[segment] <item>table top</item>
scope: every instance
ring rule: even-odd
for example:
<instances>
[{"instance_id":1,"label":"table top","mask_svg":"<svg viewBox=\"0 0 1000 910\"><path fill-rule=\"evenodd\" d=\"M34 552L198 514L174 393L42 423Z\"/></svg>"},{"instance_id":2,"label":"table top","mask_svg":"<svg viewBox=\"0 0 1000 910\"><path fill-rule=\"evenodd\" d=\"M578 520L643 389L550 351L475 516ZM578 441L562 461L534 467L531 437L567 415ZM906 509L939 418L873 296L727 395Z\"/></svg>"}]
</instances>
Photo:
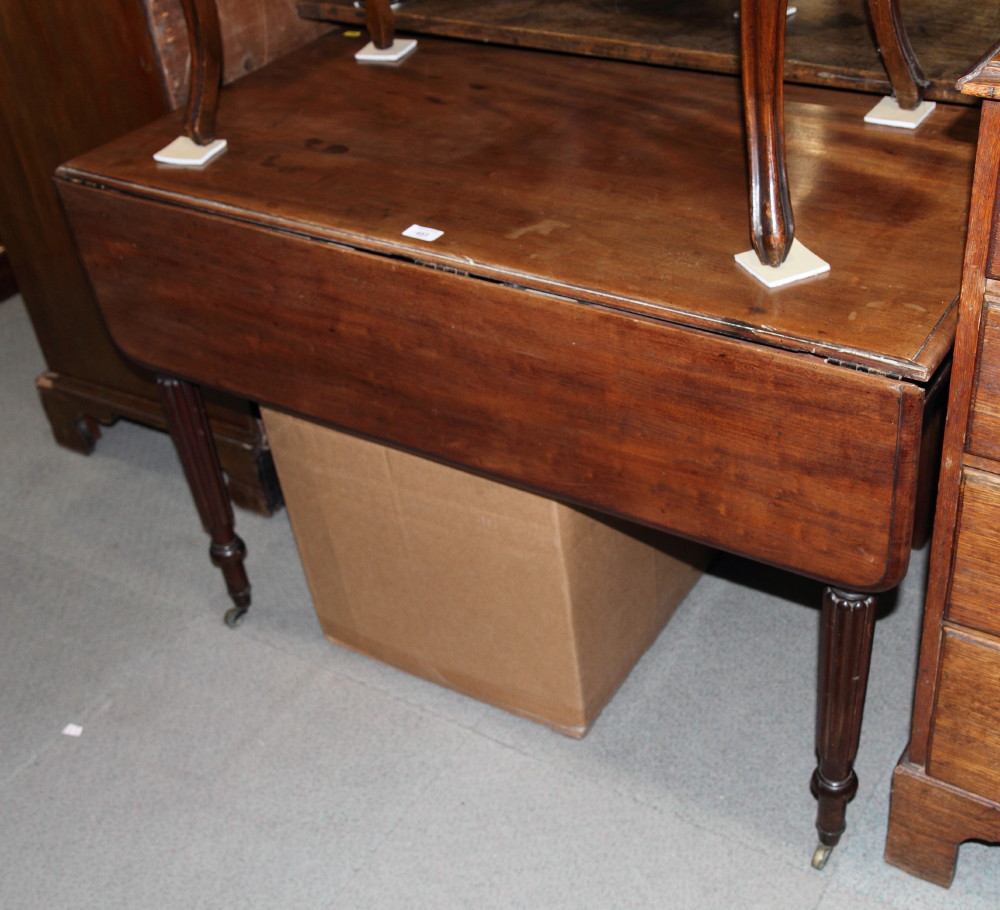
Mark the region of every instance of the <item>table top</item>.
<instances>
[{"instance_id":1,"label":"table top","mask_svg":"<svg viewBox=\"0 0 1000 910\"><path fill-rule=\"evenodd\" d=\"M395 9L400 30L727 73L739 72L739 27L734 15L740 0L634 0L609 4L606 0L491 0L471 3L467 0L406 0ZM863 0L810 0L789 5L798 8L787 24L785 72L788 81L888 94L890 85L876 55ZM904 23L929 83L926 96L935 100L963 101L954 83L992 45L1000 31L1000 6L992 3L963 4L956 0L907 0L901 6ZM349 0L299 0L298 9L304 17L343 23L364 22L364 13Z\"/></svg>"},{"instance_id":2,"label":"table top","mask_svg":"<svg viewBox=\"0 0 1000 910\"><path fill-rule=\"evenodd\" d=\"M218 123L229 150L202 169L160 165L151 156L178 134L180 117L168 117L62 167L60 185L108 324L122 349L149 366L566 500L622 515L859 591L890 588L905 570L916 496L918 453L928 381L940 376L952 343L977 109L948 105L915 134L862 124L865 102L850 94L803 87L788 92L789 147L801 236L833 262L832 273L775 290L759 285L732 258L747 245L748 222L739 83L730 77L429 39L402 66L361 66L352 59L359 42L332 35L225 90ZM435 240L406 235L413 224L443 231Z\"/></svg>"},{"instance_id":3,"label":"table top","mask_svg":"<svg viewBox=\"0 0 1000 910\"><path fill-rule=\"evenodd\" d=\"M793 85L786 97L787 154L799 239L831 263L831 273L775 290L764 288L734 262L733 255L750 247L739 82L730 77L423 38L415 55L396 66L361 65L352 60L359 41L330 36L236 83L223 96L218 129L230 147L203 169L156 164L151 156L180 131L179 115L166 118L71 163L62 174L365 249L824 357L918 381L929 380L951 348L978 110L941 106L917 132L865 125L866 96ZM414 223L444 232L432 242L403 235Z\"/></svg>"}]
</instances>

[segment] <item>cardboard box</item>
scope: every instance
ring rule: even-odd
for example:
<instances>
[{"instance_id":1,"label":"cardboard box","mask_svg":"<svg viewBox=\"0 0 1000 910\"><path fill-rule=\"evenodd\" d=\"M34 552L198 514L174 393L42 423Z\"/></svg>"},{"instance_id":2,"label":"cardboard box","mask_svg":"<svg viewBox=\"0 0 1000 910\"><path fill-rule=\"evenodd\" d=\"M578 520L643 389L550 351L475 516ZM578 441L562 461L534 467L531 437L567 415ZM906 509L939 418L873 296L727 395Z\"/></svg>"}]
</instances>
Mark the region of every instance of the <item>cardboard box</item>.
<instances>
[{"instance_id":1,"label":"cardboard box","mask_svg":"<svg viewBox=\"0 0 1000 910\"><path fill-rule=\"evenodd\" d=\"M576 737L583 735L698 578L709 558L708 549L584 511L274 411L264 410L264 422L322 631L331 641Z\"/></svg>"}]
</instances>

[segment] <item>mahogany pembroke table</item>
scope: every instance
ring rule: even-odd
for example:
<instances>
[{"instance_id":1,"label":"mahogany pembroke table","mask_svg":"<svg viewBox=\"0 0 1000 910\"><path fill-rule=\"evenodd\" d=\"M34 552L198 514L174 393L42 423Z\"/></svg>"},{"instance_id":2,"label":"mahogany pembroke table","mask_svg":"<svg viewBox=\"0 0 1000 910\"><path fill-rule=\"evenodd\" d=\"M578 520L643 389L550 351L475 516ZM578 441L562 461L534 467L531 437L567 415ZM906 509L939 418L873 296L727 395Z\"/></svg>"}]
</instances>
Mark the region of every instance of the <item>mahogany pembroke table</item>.
<instances>
[{"instance_id":1,"label":"mahogany pembroke table","mask_svg":"<svg viewBox=\"0 0 1000 910\"><path fill-rule=\"evenodd\" d=\"M940 106L918 135L862 123L871 98L819 88L789 86L784 99L790 172L797 202L833 271L774 291L752 280L732 259L746 244L747 183L739 80L724 76L428 38L402 65L366 67L353 58L364 41L331 34L222 90L217 125L229 149L205 167L171 167L151 157L185 128L178 113L61 167L57 182L110 330L125 353L158 372L175 439L238 617L250 602L242 549L205 425L199 385L218 388L506 482L673 532L824 582L815 774L821 864L844 831L846 803L851 799L878 593L894 587L905 573L910 552L925 424L944 379L953 338L977 112L965 106Z\"/></svg>"}]
</instances>

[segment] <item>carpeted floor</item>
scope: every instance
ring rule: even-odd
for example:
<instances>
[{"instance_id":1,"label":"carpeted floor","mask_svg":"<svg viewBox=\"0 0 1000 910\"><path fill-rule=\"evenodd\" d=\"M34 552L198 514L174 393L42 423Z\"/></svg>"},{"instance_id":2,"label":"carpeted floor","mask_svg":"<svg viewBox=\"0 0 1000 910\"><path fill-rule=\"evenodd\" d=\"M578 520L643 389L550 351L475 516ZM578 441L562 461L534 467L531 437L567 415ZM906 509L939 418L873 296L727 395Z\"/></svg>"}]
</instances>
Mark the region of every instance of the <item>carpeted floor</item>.
<instances>
[{"instance_id":1,"label":"carpeted floor","mask_svg":"<svg viewBox=\"0 0 1000 910\"><path fill-rule=\"evenodd\" d=\"M93 908L275 908L609 910L616 908L777 908L831 910L995 908L1000 900L1000 848L963 845L954 886L944 891L882 862L890 775L907 737L925 554L916 554L911 574L879 625L859 764L861 789L850 810L848 833L823 872L813 871L812 739L819 586L731 558L721 558L698 585L584 740L576 741L330 645L320 634L285 514L268 519L240 513L237 522L249 548L255 606L236 631L220 622L227 600L166 435L122 422L107 431L90 458L55 446L32 384L44 366L21 301L0 303L0 832L0 908Z\"/></svg>"}]
</instances>

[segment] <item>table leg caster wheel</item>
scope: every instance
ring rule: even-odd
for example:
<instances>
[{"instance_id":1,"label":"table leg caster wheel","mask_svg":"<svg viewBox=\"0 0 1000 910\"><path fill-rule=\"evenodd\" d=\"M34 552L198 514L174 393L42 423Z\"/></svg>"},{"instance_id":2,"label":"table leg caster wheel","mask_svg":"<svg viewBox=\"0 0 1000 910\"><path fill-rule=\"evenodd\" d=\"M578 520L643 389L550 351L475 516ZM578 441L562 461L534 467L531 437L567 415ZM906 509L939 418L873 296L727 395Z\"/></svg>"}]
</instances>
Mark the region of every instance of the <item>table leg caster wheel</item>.
<instances>
[{"instance_id":1,"label":"table leg caster wheel","mask_svg":"<svg viewBox=\"0 0 1000 910\"><path fill-rule=\"evenodd\" d=\"M821 870L825 867L832 851L833 847L821 843L817 847L812 856L811 864L814 869Z\"/></svg>"},{"instance_id":2,"label":"table leg caster wheel","mask_svg":"<svg viewBox=\"0 0 1000 910\"><path fill-rule=\"evenodd\" d=\"M225 625L231 628L235 628L240 622L242 618L248 611L248 607L244 607L234 606L227 610L224 616L224 621Z\"/></svg>"}]
</instances>

